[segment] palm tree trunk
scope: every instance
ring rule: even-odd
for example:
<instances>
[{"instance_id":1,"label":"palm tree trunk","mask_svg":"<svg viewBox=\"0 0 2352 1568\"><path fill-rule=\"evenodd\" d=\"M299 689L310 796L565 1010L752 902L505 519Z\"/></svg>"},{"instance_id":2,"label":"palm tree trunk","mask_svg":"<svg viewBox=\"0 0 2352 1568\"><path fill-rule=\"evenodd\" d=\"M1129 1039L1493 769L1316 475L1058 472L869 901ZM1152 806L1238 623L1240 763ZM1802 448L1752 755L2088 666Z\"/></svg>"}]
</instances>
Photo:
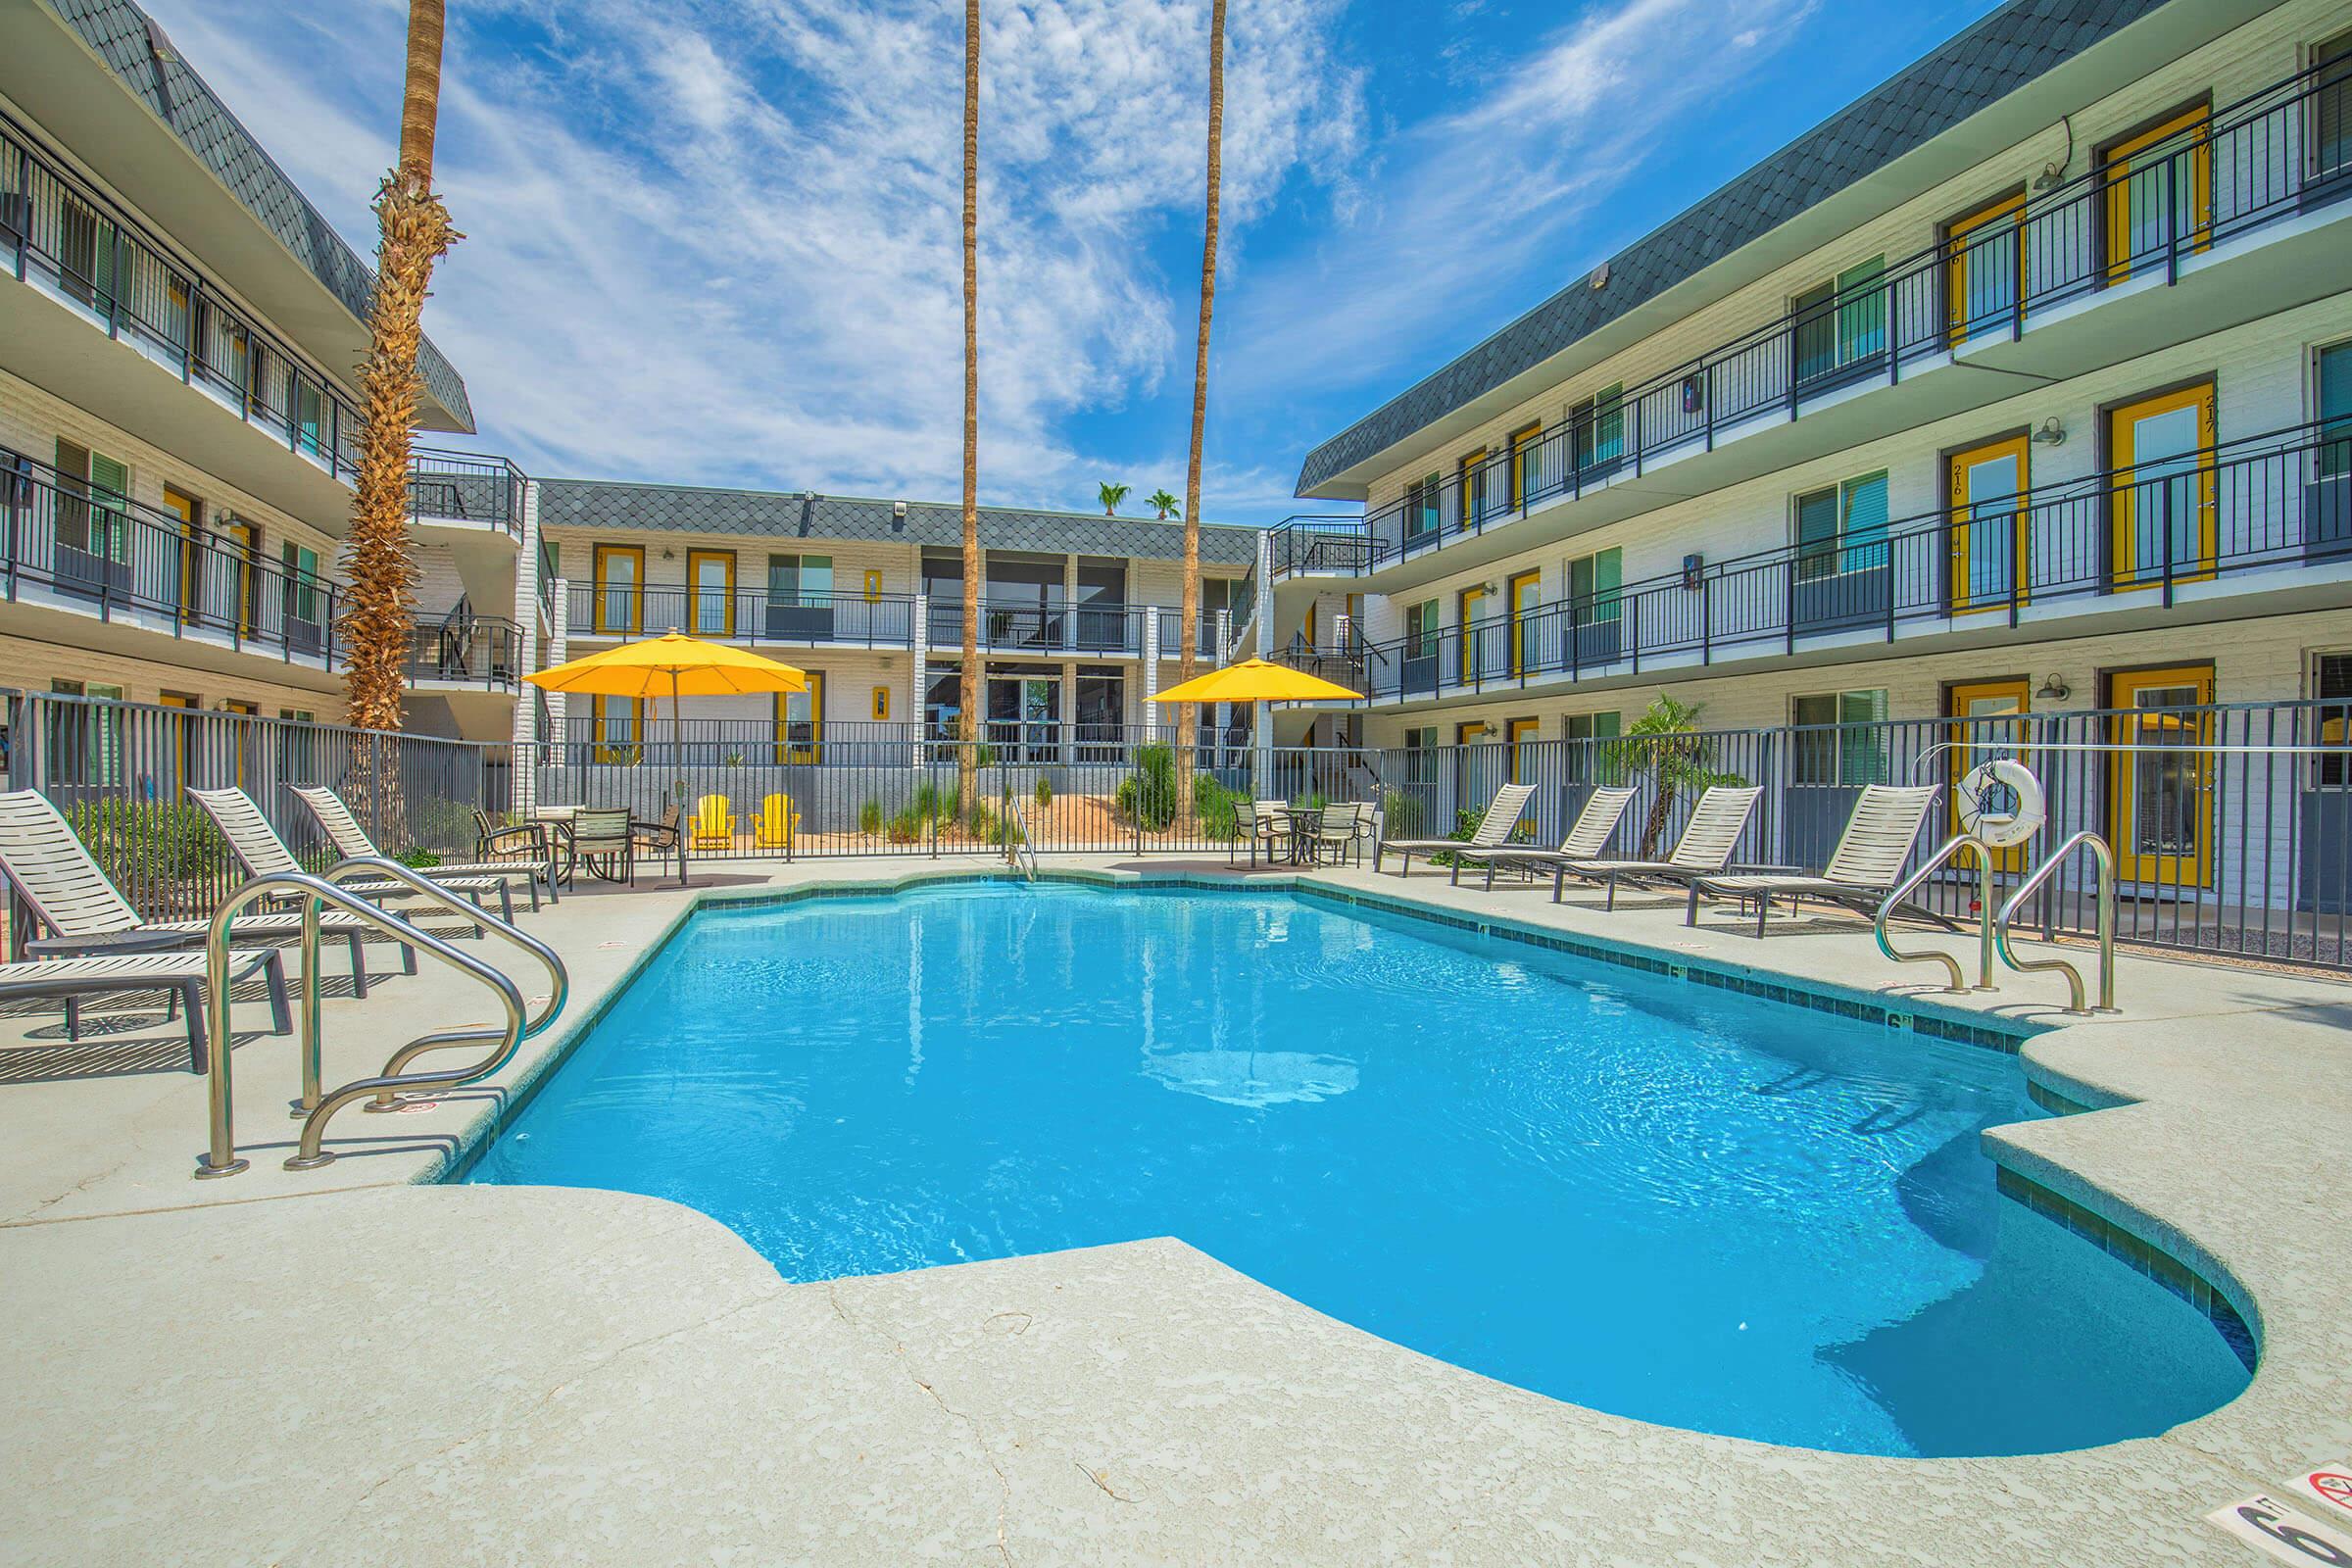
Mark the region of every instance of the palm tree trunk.
<instances>
[{"instance_id":1,"label":"palm tree trunk","mask_svg":"<svg viewBox=\"0 0 2352 1568\"><path fill-rule=\"evenodd\" d=\"M976 817L981 673L979 648L980 588L983 570L977 516L978 373L977 365L977 212L980 24L980 0L965 0L962 224L964 373L962 470L962 642L959 697L962 744L958 748L958 799L968 822Z\"/></svg>"},{"instance_id":2,"label":"palm tree trunk","mask_svg":"<svg viewBox=\"0 0 2352 1568\"><path fill-rule=\"evenodd\" d=\"M398 164L383 180L375 206L380 225L378 274L370 318L371 347L360 377L364 404L360 464L347 560L349 583L341 631L347 659L347 723L368 729L396 730L401 726L406 665L413 628L415 568L408 523L407 470L420 386L417 370L421 310L434 265L460 237L431 182L445 20L443 0L410 0L405 91Z\"/></svg>"},{"instance_id":3,"label":"palm tree trunk","mask_svg":"<svg viewBox=\"0 0 2352 1568\"><path fill-rule=\"evenodd\" d=\"M1204 426L1219 225L1225 0L1212 0L1210 23L1204 237L1184 524L1179 645L1179 680L1190 681L1197 671L1200 602L1200 531ZM1196 705L1184 704L1178 708L1178 821L1190 821L1193 811L1192 749L1198 734Z\"/></svg>"}]
</instances>

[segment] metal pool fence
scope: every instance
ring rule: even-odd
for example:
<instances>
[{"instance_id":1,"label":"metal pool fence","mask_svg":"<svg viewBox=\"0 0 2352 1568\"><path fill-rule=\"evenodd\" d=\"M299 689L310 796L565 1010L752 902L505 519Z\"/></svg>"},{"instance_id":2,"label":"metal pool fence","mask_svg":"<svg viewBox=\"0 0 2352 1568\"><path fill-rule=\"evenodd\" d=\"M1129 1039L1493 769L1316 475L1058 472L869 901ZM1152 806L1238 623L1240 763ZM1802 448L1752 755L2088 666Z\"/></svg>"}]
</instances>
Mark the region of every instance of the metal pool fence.
<instances>
[{"instance_id":1,"label":"metal pool fence","mask_svg":"<svg viewBox=\"0 0 2352 1568\"><path fill-rule=\"evenodd\" d=\"M338 790L380 847L395 855L421 849L446 858L471 858L477 806L503 816L513 806L508 748L220 711L45 693L0 695L0 768L10 789L37 789L53 801L125 896L151 919L208 914L245 877L226 845L184 789L238 786L254 799L299 858L324 862L335 858L293 787L320 783Z\"/></svg>"}]
</instances>

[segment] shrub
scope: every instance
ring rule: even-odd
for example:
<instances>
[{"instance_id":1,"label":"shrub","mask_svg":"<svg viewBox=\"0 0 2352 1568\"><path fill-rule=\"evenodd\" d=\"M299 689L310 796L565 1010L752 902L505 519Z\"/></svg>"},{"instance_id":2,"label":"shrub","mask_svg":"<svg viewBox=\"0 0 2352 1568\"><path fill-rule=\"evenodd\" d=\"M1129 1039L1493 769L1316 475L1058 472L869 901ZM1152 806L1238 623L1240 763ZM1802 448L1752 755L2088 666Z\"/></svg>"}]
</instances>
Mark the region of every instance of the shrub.
<instances>
[{"instance_id":1,"label":"shrub","mask_svg":"<svg viewBox=\"0 0 2352 1568\"><path fill-rule=\"evenodd\" d=\"M916 816L925 820L938 819L942 814L943 796L940 788L935 783L925 782L917 786L910 810Z\"/></svg>"},{"instance_id":2,"label":"shrub","mask_svg":"<svg viewBox=\"0 0 2352 1568\"><path fill-rule=\"evenodd\" d=\"M1473 839L1483 818L1483 810L1475 808L1458 808L1456 815L1456 822L1448 838L1466 843ZM1455 861L1452 852L1442 852L1429 858L1429 864L1450 866Z\"/></svg>"},{"instance_id":3,"label":"shrub","mask_svg":"<svg viewBox=\"0 0 2352 1568\"><path fill-rule=\"evenodd\" d=\"M1049 779L1041 775L1036 782L1033 792L1033 798L1036 808L1042 811L1050 808L1054 799L1054 790Z\"/></svg>"},{"instance_id":4,"label":"shrub","mask_svg":"<svg viewBox=\"0 0 2352 1568\"><path fill-rule=\"evenodd\" d=\"M1219 840L1231 840L1238 832L1237 807L1245 797L1237 792L1229 790L1211 775L1204 773L1197 776L1195 783L1195 819L1202 836Z\"/></svg>"},{"instance_id":5,"label":"shrub","mask_svg":"<svg viewBox=\"0 0 2352 1568\"><path fill-rule=\"evenodd\" d=\"M1309 812L1321 812L1329 804L1327 797L1321 791L1306 791L1291 801L1292 809Z\"/></svg>"},{"instance_id":6,"label":"shrub","mask_svg":"<svg viewBox=\"0 0 2352 1568\"><path fill-rule=\"evenodd\" d=\"M977 745L975 752L975 767L983 769L997 765L997 752L992 744L983 742Z\"/></svg>"},{"instance_id":7,"label":"shrub","mask_svg":"<svg viewBox=\"0 0 2352 1568\"><path fill-rule=\"evenodd\" d=\"M859 832L869 837L881 834L884 824L884 811L879 802L869 800L860 805L858 819Z\"/></svg>"},{"instance_id":8,"label":"shrub","mask_svg":"<svg viewBox=\"0 0 2352 1568\"><path fill-rule=\"evenodd\" d=\"M964 825L969 836L975 840L984 843L996 843L997 820L994 812L984 803L974 802L964 817Z\"/></svg>"},{"instance_id":9,"label":"shrub","mask_svg":"<svg viewBox=\"0 0 2352 1568\"><path fill-rule=\"evenodd\" d=\"M1384 801L1385 832L1389 838L1413 838L1422 836L1424 813L1422 802L1417 798L1396 791L1389 791Z\"/></svg>"},{"instance_id":10,"label":"shrub","mask_svg":"<svg viewBox=\"0 0 2352 1568\"><path fill-rule=\"evenodd\" d=\"M1175 819L1177 800L1174 753L1165 743L1143 746L1136 754L1137 771L1119 784L1114 801L1119 814L1150 832L1163 832Z\"/></svg>"},{"instance_id":11,"label":"shrub","mask_svg":"<svg viewBox=\"0 0 2352 1568\"><path fill-rule=\"evenodd\" d=\"M920 842L926 826L932 817L911 807L891 817L887 825L887 836L893 844L906 844Z\"/></svg>"},{"instance_id":12,"label":"shrub","mask_svg":"<svg viewBox=\"0 0 2352 1568\"><path fill-rule=\"evenodd\" d=\"M412 847L397 858L401 863L413 869L424 870L443 864L442 857L433 851L419 847Z\"/></svg>"},{"instance_id":13,"label":"shrub","mask_svg":"<svg viewBox=\"0 0 2352 1568\"><path fill-rule=\"evenodd\" d=\"M65 814L93 856L119 881L135 884L156 880L178 884L199 880L227 867L226 849L209 817L193 805L109 798L71 805Z\"/></svg>"}]
</instances>

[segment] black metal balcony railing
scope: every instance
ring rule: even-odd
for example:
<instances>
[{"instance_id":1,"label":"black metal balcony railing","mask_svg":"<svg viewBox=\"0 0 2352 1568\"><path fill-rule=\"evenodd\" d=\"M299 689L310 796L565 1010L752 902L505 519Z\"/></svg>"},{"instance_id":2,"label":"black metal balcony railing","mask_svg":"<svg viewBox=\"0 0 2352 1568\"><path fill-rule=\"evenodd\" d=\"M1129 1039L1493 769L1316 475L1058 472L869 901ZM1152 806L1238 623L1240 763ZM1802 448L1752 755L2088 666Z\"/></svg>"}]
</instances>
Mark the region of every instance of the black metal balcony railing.
<instances>
[{"instance_id":1,"label":"black metal balcony railing","mask_svg":"<svg viewBox=\"0 0 2352 1568\"><path fill-rule=\"evenodd\" d=\"M2020 337L2053 308L2130 280L2158 275L2176 280L2182 262L2229 240L2352 195L2352 139L2339 130L2352 115L2352 62L2338 61L2298 74L2226 108L2118 168L2097 168L2029 201L2018 214L1971 228L1645 381L1521 445L1456 474L1438 475L1348 528L1319 517L1294 520L1271 530L1274 573L1366 573L1524 516L1529 510L1640 474L1646 463L1800 416L1810 402L1870 382L1895 382L1905 369L1987 336Z\"/></svg>"},{"instance_id":2,"label":"black metal balcony railing","mask_svg":"<svg viewBox=\"0 0 2352 1568\"><path fill-rule=\"evenodd\" d=\"M903 648L912 646L914 599L910 596L817 593L660 585L639 589L617 584L570 583L565 622L571 635L636 637L674 629L697 637L752 643L827 644Z\"/></svg>"},{"instance_id":3,"label":"black metal balcony railing","mask_svg":"<svg viewBox=\"0 0 2352 1568\"><path fill-rule=\"evenodd\" d=\"M2089 596L2143 595L2168 607L2195 584L2256 568L2352 563L2352 424L2339 421L2240 440L2187 457L2038 486L2018 495L1893 521L1882 535L1781 548L1713 564L1693 576L1675 574L1425 634L1362 645L1359 689L1380 700L1512 688L1533 681L1638 673L1660 658L1703 664L1797 649L1817 639L1873 636L1889 641L1925 621L1938 630L2019 622L2042 604Z\"/></svg>"},{"instance_id":4,"label":"black metal balcony railing","mask_svg":"<svg viewBox=\"0 0 2352 1568\"><path fill-rule=\"evenodd\" d=\"M1183 617L1182 609L1157 610L1159 620L1157 631L1159 657L1164 661L1174 661L1180 658ZM1203 610L1198 616L1196 623L1196 658L1203 662L1212 663L1220 662L1223 652L1218 642L1217 613Z\"/></svg>"},{"instance_id":5,"label":"black metal balcony railing","mask_svg":"<svg viewBox=\"0 0 2352 1568\"><path fill-rule=\"evenodd\" d=\"M1139 655L1143 652L1146 617L1155 612L1149 608L1120 605L1053 605L983 600L978 641L983 649L1000 653ZM964 631L961 602L934 600L929 604L926 636L929 646L946 651L959 649Z\"/></svg>"},{"instance_id":6,"label":"black metal balcony railing","mask_svg":"<svg viewBox=\"0 0 2352 1568\"><path fill-rule=\"evenodd\" d=\"M318 574L284 568L177 518L30 461L0 451L0 522L4 522L0 575L9 602L39 600L95 612L104 618L134 617L176 636L204 636L331 669L337 662L333 628L340 606L341 586Z\"/></svg>"},{"instance_id":7,"label":"black metal balcony railing","mask_svg":"<svg viewBox=\"0 0 2352 1568\"><path fill-rule=\"evenodd\" d=\"M505 459L431 449L418 449L412 453L408 484L411 516L417 519L432 518L496 525L514 537L520 538L525 475Z\"/></svg>"},{"instance_id":8,"label":"black metal balcony railing","mask_svg":"<svg viewBox=\"0 0 2352 1568\"><path fill-rule=\"evenodd\" d=\"M359 415L333 384L132 218L35 148L22 125L0 115L0 265L86 312L93 324L206 391L230 411L349 482L357 477Z\"/></svg>"},{"instance_id":9,"label":"black metal balcony railing","mask_svg":"<svg viewBox=\"0 0 2352 1568\"><path fill-rule=\"evenodd\" d=\"M511 619L466 615L450 617L437 624L420 624L413 629L406 674L410 680L460 683L512 692L519 687L522 659L522 630Z\"/></svg>"},{"instance_id":10,"label":"black metal balcony railing","mask_svg":"<svg viewBox=\"0 0 2352 1568\"><path fill-rule=\"evenodd\" d=\"M540 606L552 626L557 614L555 593L559 572L556 557L543 536L539 545L539 558L536 589Z\"/></svg>"}]
</instances>

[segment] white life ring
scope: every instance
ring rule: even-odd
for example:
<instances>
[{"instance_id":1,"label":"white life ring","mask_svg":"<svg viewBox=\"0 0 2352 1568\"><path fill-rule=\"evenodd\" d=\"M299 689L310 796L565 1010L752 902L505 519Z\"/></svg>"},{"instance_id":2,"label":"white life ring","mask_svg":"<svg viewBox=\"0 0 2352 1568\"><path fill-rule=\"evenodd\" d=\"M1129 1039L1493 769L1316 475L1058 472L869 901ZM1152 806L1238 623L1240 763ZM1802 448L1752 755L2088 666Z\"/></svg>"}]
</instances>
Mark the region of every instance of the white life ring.
<instances>
[{"instance_id":1,"label":"white life ring","mask_svg":"<svg viewBox=\"0 0 2352 1568\"><path fill-rule=\"evenodd\" d=\"M2014 847L2030 841L2044 823L2046 799L2035 775L2021 761L2004 759L1982 762L1963 777L1955 787L1956 809L1960 827L1995 849ZM2005 812L1987 811L1984 799L1997 788L2015 796L2015 809Z\"/></svg>"}]
</instances>

